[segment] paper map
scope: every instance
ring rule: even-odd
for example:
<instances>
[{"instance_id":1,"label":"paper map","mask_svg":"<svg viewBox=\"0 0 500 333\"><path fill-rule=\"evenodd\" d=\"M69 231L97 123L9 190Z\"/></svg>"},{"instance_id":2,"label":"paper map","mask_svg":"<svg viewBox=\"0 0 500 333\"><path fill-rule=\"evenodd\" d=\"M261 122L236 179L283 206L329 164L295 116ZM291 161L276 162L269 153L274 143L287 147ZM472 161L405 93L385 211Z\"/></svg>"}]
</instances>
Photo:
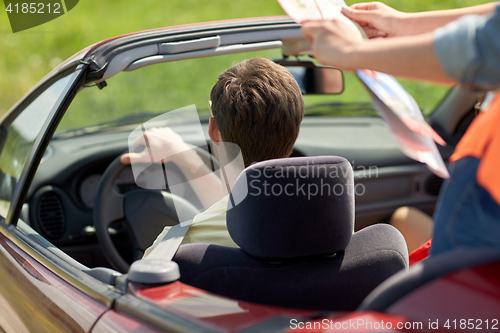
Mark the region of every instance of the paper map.
<instances>
[{"instance_id":1,"label":"paper map","mask_svg":"<svg viewBox=\"0 0 500 333\"><path fill-rule=\"evenodd\" d=\"M358 70L355 72L368 89L373 99L375 107L382 118L390 128L401 147L402 152L409 157L426 164L436 175L442 178L449 178L449 173L434 141L444 145L445 143L441 137L435 132L425 120L416 102L410 94L390 75L369 70Z\"/></svg>"},{"instance_id":2,"label":"paper map","mask_svg":"<svg viewBox=\"0 0 500 333\"><path fill-rule=\"evenodd\" d=\"M373 99L375 107L381 117L387 124L395 136L403 153L413 159L426 164L435 174L442 178L449 178L449 173L435 143L445 145L444 141L425 120L415 100L399 83L393 76L369 70L357 70L356 74L366 86ZM330 20L335 19L344 21L359 33L360 38L366 37L359 26L341 13L342 7L346 6L344 0L277 0L281 6L288 15L298 23L314 20Z\"/></svg>"},{"instance_id":3,"label":"paper map","mask_svg":"<svg viewBox=\"0 0 500 333\"><path fill-rule=\"evenodd\" d=\"M362 30L357 27L359 26L341 13L341 8L347 6L344 0L277 0L285 12L294 20L298 23L301 23L305 21L318 20L328 20L337 19L343 21L353 28L359 36L361 38L363 38Z\"/></svg>"}]
</instances>

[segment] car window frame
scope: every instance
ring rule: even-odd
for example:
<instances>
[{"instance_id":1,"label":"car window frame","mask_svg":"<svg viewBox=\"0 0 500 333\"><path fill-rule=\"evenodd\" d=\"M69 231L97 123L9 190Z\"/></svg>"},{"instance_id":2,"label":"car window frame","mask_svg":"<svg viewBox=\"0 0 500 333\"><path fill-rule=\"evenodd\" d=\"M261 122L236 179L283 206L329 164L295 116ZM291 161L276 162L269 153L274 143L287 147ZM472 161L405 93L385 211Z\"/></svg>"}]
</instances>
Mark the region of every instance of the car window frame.
<instances>
[{"instance_id":1,"label":"car window frame","mask_svg":"<svg viewBox=\"0 0 500 333\"><path fill-rule=\"evenodd\" d=\"M88 66L83 64L77 64L64 70L53 76L37 88L26 97L17 105L13 109L3 120L0 127L5 130L22 114L31 103L54 84L68 75L72 76L48 115L37 136L13 192L8 213L4 218L7 225L16 225L20 215L23 203L26 198L33 177L57 125L82 84Z\"/></svg>"},{"instance_id":2,"label":"car window frame","mask_svg":"<svg viewBox=\"0 0 500 333\"><path fill-rule=\"evenodd\" d=\"M29 255L77 289L83 292L89 297L101 303L109 309L121 295L120 291L86 273L85 267L63 253L35 231L26 233L24 229L31 229L29 226L18 228L21 210L35 173L59 122L65 113L69 105L83 84L89 64L83 64L79 61L52 76L33 90L5 116L0 126L4 128L10 125L24 110L28 105L53 84L67 75L75 75L68 83L66 90L58 100L57 106L52 109L38 134L29 156L14 191L11 202L11 208L7 217L0 217L0 233Z\"/></svg>"}]
</instances>

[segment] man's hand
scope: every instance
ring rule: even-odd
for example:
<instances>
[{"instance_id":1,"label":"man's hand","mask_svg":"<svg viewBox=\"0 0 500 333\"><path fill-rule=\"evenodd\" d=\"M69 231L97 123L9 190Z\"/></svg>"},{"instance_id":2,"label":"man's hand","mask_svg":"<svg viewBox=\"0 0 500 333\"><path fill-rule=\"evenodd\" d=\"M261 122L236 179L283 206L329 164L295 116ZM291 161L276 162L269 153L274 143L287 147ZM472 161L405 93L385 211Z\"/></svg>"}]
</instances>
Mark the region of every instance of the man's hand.
<instances>
[{"instance_id":1,"label":"man's hand","mask_svg":"<svg viewBox=\"0 0 500 333\"><path fill-rule=\"evenodd\" d=\"M135 152L123 154L120 159L122 164L141 163L159 163L163 160L164 163L173 162L180 166L182 166L190 156L189 156L192 150L190 146L185 143L181 137L170 128L153 128L143 133L143 136L138 137L133 144L133 147L144 146L143 150L137 153Z\"/></svg>"},{"instance_id":2,"label":"man's hand","mask_svg":"<svg viewBox=\"0 0 500 333\"><path fill-rule=\"evenodd\" d=\"M347 70L355 70L351 64L351 58L349 53L353 47L363 42L350 26L339 20L333 20L331 21L312 21L304 23L302 27L302 32L307 40L311 43L314 56L320 63L341 68Z\"/></svg>"},{"instance_id":3,"label":"man's hand","mask_svg":"<svg viewBox=\"0 0 500 333\"><path fill-rule=\"evenodd\" d=\"M405 30L405 18L409 15L407 14L396 10L380 2L372 2L368 3L361 3L355 4L350 7L344 7L341 12L350 19L358 23L362 27L369 38L386 37L393 37L406 35Z\"/></svg>"}]
</instances>

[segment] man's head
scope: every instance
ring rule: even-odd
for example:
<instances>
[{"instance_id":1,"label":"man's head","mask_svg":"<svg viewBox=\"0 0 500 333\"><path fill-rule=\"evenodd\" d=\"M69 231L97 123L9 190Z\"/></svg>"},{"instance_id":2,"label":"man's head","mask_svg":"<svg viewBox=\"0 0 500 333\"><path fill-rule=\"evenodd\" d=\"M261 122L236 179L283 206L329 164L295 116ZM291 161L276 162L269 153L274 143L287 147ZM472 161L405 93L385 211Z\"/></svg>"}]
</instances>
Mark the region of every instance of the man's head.
<instances>
[{"instance_id":1,"label":"man's head","mask_svg":"<svg viewBox=\"0 0 500 333\"><path fill-rule=\"evenodd\" d=\"M212 112L215 122L211 122L209 133L213 142L219 140L232 143L239 145L246 167L255 162L276 158L288 157L291 153L299 132L300 124L304 115L304 103L300 89L295 79L284 67L264 58L253 58L236 64L225 71L221 74L211 92Z\"/></svg>"}]
</instances>

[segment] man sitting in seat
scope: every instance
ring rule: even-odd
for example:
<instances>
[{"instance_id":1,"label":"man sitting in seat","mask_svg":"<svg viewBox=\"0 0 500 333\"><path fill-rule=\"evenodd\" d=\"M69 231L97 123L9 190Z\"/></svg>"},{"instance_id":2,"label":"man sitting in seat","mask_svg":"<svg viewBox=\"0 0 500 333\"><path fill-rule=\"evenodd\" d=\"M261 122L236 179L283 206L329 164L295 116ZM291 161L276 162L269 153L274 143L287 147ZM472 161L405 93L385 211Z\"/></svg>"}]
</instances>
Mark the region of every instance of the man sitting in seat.
<instances>
[{"instance_id":1,"label":"man sitting in seat","mask_svg":"<svg viewBox=\"0 0 500 333\"><path fill-rule=\"evenodd\" d=\"M299 133L300 125L304 115L304 103L300 89L295 79L284 67L264 58L253 58L236 64L222 73L211 91L211 113L208 134L215 146L225 142L234 144L240 148L245 167L264 160L289 157ZM211 195L203 195L202 202L207 209L195 217L182 243L206 243L232 247L237 247L226 229L226 213L229 196L226 195L210 206ZM190 170L195 173L206 164L194 153L190 158L183 158L175 162L181 170ZM142 156L148 157L146 152L124 154L121 159L122 163L129 164L131 160L140 161ZM171 228L166 226L151 247L145 251L146 257ZM177 150L183 143L179 136L171 131L170 138L176 142ZM149 136L150 146L154 135L154 131ZM181 147L179 151L189 149ZM161 139L155 141L160 144ZM162 130L156 130L157 134Z\"/></svg>"}]
</instances>

